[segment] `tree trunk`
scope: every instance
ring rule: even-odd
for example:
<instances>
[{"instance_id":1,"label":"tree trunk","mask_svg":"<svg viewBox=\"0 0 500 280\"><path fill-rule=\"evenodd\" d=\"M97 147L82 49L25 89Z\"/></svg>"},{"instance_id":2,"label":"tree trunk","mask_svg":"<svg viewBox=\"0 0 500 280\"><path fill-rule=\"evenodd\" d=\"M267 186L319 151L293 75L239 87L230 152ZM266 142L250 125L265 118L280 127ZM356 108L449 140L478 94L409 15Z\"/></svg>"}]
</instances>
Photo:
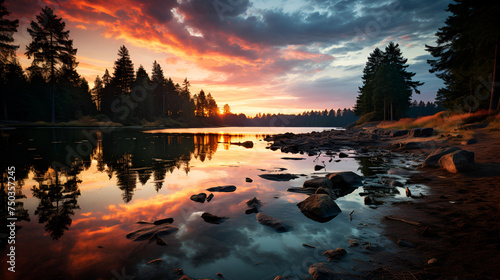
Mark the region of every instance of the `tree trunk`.
<instances>
[{"instance_id":1,"label":"tree trunk","mask_svg":"<svg viewBox=\"0 0 500 280\"><path fill-rule=\"evenodd\" d=\"M496 110L499 110L500 108L500 99L498 95L498 90L496 90L495 82L496 78L497 50L498 44L496 44L495 47L495 52L493 69L492 86L491 91L490 104L489 111L491 114L494 110L495 112L495 102L498 97L498 100L499 98L498 103Z\"/></svg>"},{"instance_id":2,"label":"tree trunk","mask_svg":"<svg viewBox=\"0 0 500 280\"><path fill-rule=\"evenodd\" d=\"M390 111L391 115L391 121L393 121L393 103L391 99L390 109L391 113Z\"/></svg>"}]
</instances>

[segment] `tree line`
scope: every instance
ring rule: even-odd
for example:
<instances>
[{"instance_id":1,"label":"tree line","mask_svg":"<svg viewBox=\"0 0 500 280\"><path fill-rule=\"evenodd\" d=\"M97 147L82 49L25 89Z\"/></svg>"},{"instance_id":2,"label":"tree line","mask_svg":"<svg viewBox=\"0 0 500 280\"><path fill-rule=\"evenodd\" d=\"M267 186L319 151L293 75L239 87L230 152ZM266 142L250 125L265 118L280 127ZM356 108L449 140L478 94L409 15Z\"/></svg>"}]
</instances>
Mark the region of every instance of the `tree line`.
<instances>
[{"instance_id":1,"label":"tree line","mask_svg":"<svg viewBox=\"0 0 500 280\"><path fill-rule=\"evenodd\" d=\"M28 32L32 40L26 47L25 55L32 60L31 64L25 71L21 66L16 55L19 45L15 45L13 36L19 26L19 20L10 20L6 18L11 14L4 5L4 0L0 0L0 51L1 115L4 120L43 121L65 121L78 119L84 116L94 116L101 120L110 120L127 125L140 124L147 122L156 122L160 125L165 123L177 125L185 124L190 125L199 124L203 125L220 123L219 108L211 93L206 94L202 89L198 94L192 95L189 89L191 85L187 78L180 85L165 77L160 64L153 61L151 78L141 64L135 72L127 47L121 46L118 51L118 58L115 62L112 75L107 69L101 77L97 76L94 83L94 88L90 89L88 83L76 70L78 63L76 59L77 49L74 48L64 21L54 13L51 8L45 7L30 24Z\"/></svg>"},{"instance_id":2,"label":"tree line","mask_svg":"<svg viewBox=\"0 0 500 280\"><path fill-rule=\"evenodd\" d=\"M500 111L499 72L497 68L500 62L498 58L498 47L500 39L500 16L500 2L465 0L454 0L446 10L452 14L445 20L444 25L436 33L436 46L425 45L425 49L435 58L427 61L432 68L428 71L443 80L444 86L437 91L436 101L438 106L454 112L474 112L480 110L489 110L490 114ZM398 119L407 115L415 115L416 106L410 106L411 97L413 93L420 93L418 89L423 83L411 80L415 74L407 71L407 60L402 55L399 45L391 42L383 51L377 48L369 55L368 60L363 71L362 82L354 109L355 114L363 117L363 121L380 120L391 120ZM419 104L420 111L434 111L438 108L425 108Z\"/></svg>"}]
</instances>

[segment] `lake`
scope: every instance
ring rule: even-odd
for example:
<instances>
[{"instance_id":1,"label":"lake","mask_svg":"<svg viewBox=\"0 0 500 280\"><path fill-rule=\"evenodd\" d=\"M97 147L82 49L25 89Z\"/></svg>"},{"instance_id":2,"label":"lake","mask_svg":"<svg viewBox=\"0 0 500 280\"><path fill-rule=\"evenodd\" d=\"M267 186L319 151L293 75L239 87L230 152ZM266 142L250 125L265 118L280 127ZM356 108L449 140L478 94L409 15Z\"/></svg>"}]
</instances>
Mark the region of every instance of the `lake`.
<instances>
[{"instance_id":1,"label":"lake","mask_svg":"<svg viewBox=\"0 0 500 280\"><path fill-rule=\"evenodd\" d=\"M192 278L217 278L216 273L222 273L225 279L273 279L278 275L306 275L310 264L327 260L320 254L326 250L349 246L347 239L358 238L391 250L391 242L383 238L381 226L377 224L380 214L376 207L364 206L361 187L336 201L343 212L330 221L322 223L309 219L301 213L296 204L308 196L286 191L290 187L301 187L305 180L337 171L352 171L369 177L389 166L374 158L358 157L349 147L342 151L350 155L343 159L322 153L317 155L287 154L267 149L266 135L287 132L302 133L333 128L315 128L251 127L247 128L222 128L170 129L143 131L135 129L19 129L2 131L2 166L1 219L7 224L7 168L14 165L17 188L15 204L16 210L15 251L16 273L7 272L6 256L11 245L7 244L9 228L0 228L2 272L6 272L7 279L176 279L172 269L180 268ZM172 217L177 231L161 238L168 244L162 247L155 242L130 240L126 234L151 226L137 221L151 222ZM278 232L256 222L256 213L246 214L246 202L254 197L261 201L260 211L277 218L291 226L288 232ZM359 250L348 249L350 257L337 265L340 270L355 271L360 261L369 261L370 256ZM203 203L195 202L189 197L203 192L210 195L206 188L235 185L236 191L227 193L215 192L212 201ZM281 173L297 174L298 178L288 181L265 180L258 175ZM229 218L219 224L207 223L200 217L205 212ZM399 194L390 192L389 199L408 199ZM239 144L246 141L254 142L251 148ZM314 172L314 165L323 165L325 169ZM355 219L351 221L348 214L352 212ZM304 247L304 242L317 248ZM151 265L147 262L161 258Z\"/></svg>"}]
</instances>

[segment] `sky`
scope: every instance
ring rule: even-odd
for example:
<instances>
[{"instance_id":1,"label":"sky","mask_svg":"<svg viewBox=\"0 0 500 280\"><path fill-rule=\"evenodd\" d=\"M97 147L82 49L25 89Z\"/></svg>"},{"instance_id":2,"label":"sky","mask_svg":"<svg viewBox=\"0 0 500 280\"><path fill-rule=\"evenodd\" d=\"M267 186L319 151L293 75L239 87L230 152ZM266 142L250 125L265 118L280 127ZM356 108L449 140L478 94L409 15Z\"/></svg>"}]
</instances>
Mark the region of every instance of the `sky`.
<instances>
[{"instance_id":1,"label":"sky","mask_svg":"<svg viewBox=\"0 0 500 280\"><path fill-rule=\"evenodd\" d=\"M15 35L16 44L20 45L18 56L23 66L27 67L32 62L23 55L31 39L26 29L43 7L48 6L64 21L77 50L78 72L92 85L97 75L102 76L106 68L111 72L120 46L125 45L129 51L136 70L142 64L149 74L155 60L162 66L165 75L180 85L186 76L191 84L191 93L198 93L201 89L212 94L221 109L227 102L232 112L253 115L260 113L299 113L305 111L353 107L361 84L362 71L369 55L377 47L383 49L391 41L399 44L404 57L408 59L409 71L417 73L414 79L425 83L420 89L422 94L413 96L414 100L433 101L443 82L428 72L429 66L426 61L432 58L425 50L425 45L436 45L435 32L441 27L449 14L445 11L451 0L217 0L72 0L50 1L7 0L5 4L12 17L20 20L18 31Z\"/></svg>"}]
</instances>

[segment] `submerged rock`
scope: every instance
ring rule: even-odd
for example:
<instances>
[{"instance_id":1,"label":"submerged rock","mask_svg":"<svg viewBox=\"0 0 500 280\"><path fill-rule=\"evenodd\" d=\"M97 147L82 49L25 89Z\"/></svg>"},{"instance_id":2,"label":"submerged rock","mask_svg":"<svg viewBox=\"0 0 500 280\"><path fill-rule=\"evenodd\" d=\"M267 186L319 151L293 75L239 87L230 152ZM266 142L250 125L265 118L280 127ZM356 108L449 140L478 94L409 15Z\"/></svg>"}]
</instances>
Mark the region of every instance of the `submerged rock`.
<instances>
[{"instance_id":1,"label":"submerged rock","mask_svg":"<svg viewBox=\"0 0 500 280\"><path fill-rule=\"evenodd\" d=\"M128 234L126 236L127 239L131 239L135 241L140 241L147 240L154 236L156 234L157 236L161 236L168 235L175 232L179 230L178 228L169 224L162 224L164 225L152 226L143 228Z\"/></svg>"},{"instance_id":2,"label":"submerged rock","mask_svg":"<svg viewBox=\"0 0 500 280\"><path fill-rule=\"evenodd\" d=\"M210 202L214 197L214 196L211 192L210 194L207 198L207 202Z\"/></svg>"},{"instance_id":3,"label":"submerged rock","mask_svg":"<svg viewBox=\"0 0 500 280\"><path fill-rule=\"evenodd\" d=\"M315 171L318 171L325 168L324 166L320 165L315 165L314 168Z\"/></svg>"},{"instance_id":4,"label":"submerged rock","mask_svg":"<svg viewBox=\"0 0 500 280\"><path fill-rule=\"evenodd\" d=\"M201 194L193 195L189 198L193 201L201 203L204 203L207 197L208 196L204 193L199 193Z\"/></svg>"},{"instance_id":5,"label":"submerged rock","mask_svg":"<svg viewBox=\"0 0 500 280\"><path fill-rule=\"evenodd\" d=\"M474 167L474 153L469 151L459 150L441 157L439 161L439 165L443 168L452 173L457 173L461 172L466 171Z\"/></svg>"},{"instance_id":6,"label":"submerged rock","mask_svg":"<svg viewBox=\"0 0 500 280\"><path fill-rule=\"evenodd\" d=\"M476 138L472 138L465 140L461 142L461 145L469 145L478 143L478 139Z\"/></svg>"},{"instance_id":7,"label":"submerged rock","mask_svg":"<svg viewBox=\"0 0 500 280\"><path fill-rule=\"evenodd\" d=\"M329 195L332 199L337 199L337 194L334 190L329 188L320 187L316 190L315 194L325 194Z\"/></svg>"},{"instance_id":8,"label":"submerged rock","mask_svg":"<svg viewBox=\"0 0 500 280\"><path fill-rule=\"evenodd\" d=\"M168 223L170 224L174 222L174 219L172 218L165 218L167 219L162 219L158 220L153 223L155 225L159 225L163 224Z\"/></svg>"},{"instance_id":9,"label":"submerged rock","mask_svg":"<svg viewBox=\"0 0 500 280\"><path fill-rule=\"evenodd\" d=\"M257 221L257 222L261 224L272 228L279 232L285 232L289 230L289 227L281 222L280 220L269 215L264 213L259 213L256 215Z\"/></svg>"},{"instance_id":10,"label":"submerged rock","mask_svg":"<svg viewBox=\"0 0 500 280\"><path fill-rule=\"evenodd\" d=\"M265 174L257 175L260 177L267 180L276 181L288 181L293 180L299 178L297 175L288 173L283 173L281 174Z\"/></svg>"},{"instance_id":11,"label":"submerged rock","mask_svg":"<svg viewBox=\"0 0 500 280\"><path fill-rule=\"evenodd\" d=\"M348 154L341 152L339 154L339 158L347 158L348 156Z\"/></svg>"},{"instance_id":12,"label":"submerged rock","mask_svg":"<svg viewBox=\"0 0 500 280\"><path fill-rule=\"evenodd\" d=\"M229 144L234 145L241 146L247 148L247 149L252 148L253 148L254 145L252 141L246 141L244 142L232 142Z\"/></svg>"},{"instance_id":13,"label":"submerged rock","mask_svg":"<svg viewBox=\"0 0 500 280\"><path fill-rule=\"evenodd\" d=\"M445 155L456 151L461 150L461 148L457 147L448 147L446 148L440 148L431 153L424 161L422 165L424 167L435 167L439 165L439 161L441 157Z\"/></svg>"},{"instance_id":14,"label":"submerged rock","mask_svg":"<svg viewBox=\"0 0 500 280\"><path fill-rule=\"evenodd\" d=\"M339 188L343 189L351 187L354 188L362 185L362 177L353 172L349 171L345 171L347 172L341 172L333 173L326 176L330 179L330 180L335 188Z\"/></svg>"},{"instance_id":15,"label":"submerged rock","mask_svg":"<svg viewBox=\"0 0 500 280\"><path fill-rule=\"evenodd\" d=\"M346 250L340 247L334 250L330 250L323 252L323 254L322 255L327 257L329 261L330 261L341 258L343 256L347 254Z\"/></svg>"},{"instance_id":16,"label":"submerged rock","mask_svg":"<svg viewBox=\"0 0 500 280\"><path fill-rule=\"evenodd\" d=\"M331 263L319 262L321 263L316 263L309 266L309 273L312 277L313 280L332 280L336 278L337 278L334 271L334 267Z\"/></svg>"},{"instance_id":17,"label":"submerged rock","mask_svg":"<svg viewBox=\"0 0 500 280\"><path fill-rule=\"evenodd\" d=\"M291 187L286 190L289 192L299 193L306 194L310 195L315 193L317 189L315 188L303 188L295 187Z\"/></svg>"},{"instance_id":18,"label":"submerged rock","mask_svg":"<svg viewBox=\"0 0 500 280\"><path fill-rule=\"evenodd\" d=\"M308 180L303 183L303 188L314 188L316 189L320 187L329 188L333 188L333 186L332 182L329 178L325 177L318 177L320 178L315 178Z\"/></svg>"},{"instance_id":19,"label":"submerged rock","mask_svg":"<svg viewBox=\"0 0 500 280\"><path fill-rule=\"evenodd\" d=\"M254 181L250 178L246 178L245 181L248 183L250 183Z\"/></svg>"},{"instance_id":20,"label":"submerged rock","mask_svg":"<svg viewBox=\"0 0 500 280\"><path fill-rule=\"evenodd\" d=\"M209 213L206 212L202 214L201 217L205 222L213 224L220 224L230 218L228 217L221 217L213 215Z\"/></svg>"},{"instance_id":21,"label":"submerged rock","mask_svg":"<svg viewBox=\"0 0 500 280\"><path fill-rule=\"evenodd\" d=\"M298 207L303 214L307 217L315 221L320 222L326 222L332 219L342 212L330 195L326 194L313 194L303 201L297 204Z\"/></svg>"},{"instance_id":22,"label":"submerged rock","mask_svg":"<svg viewBox=\"0 0 500 280\"><path fill-rule=\"evenodd\" d=\"M232 185L227 185L229 186L222 186L214 187L206 189L207 191L214 192L234 192L236 190L236 186Z\"/></svg>"}]
</instances>

